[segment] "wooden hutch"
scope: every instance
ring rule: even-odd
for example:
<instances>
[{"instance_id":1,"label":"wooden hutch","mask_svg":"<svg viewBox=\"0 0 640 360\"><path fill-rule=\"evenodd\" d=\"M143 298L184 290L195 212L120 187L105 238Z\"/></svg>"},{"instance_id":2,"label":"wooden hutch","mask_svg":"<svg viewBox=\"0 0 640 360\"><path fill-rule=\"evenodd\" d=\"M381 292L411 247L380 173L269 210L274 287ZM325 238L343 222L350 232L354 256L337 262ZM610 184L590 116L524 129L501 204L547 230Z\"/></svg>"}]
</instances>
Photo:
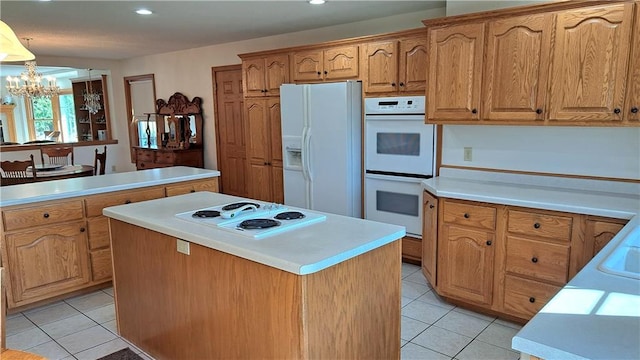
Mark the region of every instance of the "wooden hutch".
<instances>
[{"instance_id":1,"label":"wooden hutch","mask_svg":"<svg viewBox=\"0 0 640 360\"><path fill-rule=\"evenodd\" d=\"M152 144L149 124L151 117L155 117L157 132L156 145L149 145L148 147L134 146L136 165L137 170L163 167L178 166L204 167L202 131L203 123L201 103L202 99L195 96L191 102L183 93L176 92L166 101L162 99L156 100L156 113L147 114L147 123L146 134L139 134L139 136L147 136L147 144Z\"/></svg>"}]
</instances>

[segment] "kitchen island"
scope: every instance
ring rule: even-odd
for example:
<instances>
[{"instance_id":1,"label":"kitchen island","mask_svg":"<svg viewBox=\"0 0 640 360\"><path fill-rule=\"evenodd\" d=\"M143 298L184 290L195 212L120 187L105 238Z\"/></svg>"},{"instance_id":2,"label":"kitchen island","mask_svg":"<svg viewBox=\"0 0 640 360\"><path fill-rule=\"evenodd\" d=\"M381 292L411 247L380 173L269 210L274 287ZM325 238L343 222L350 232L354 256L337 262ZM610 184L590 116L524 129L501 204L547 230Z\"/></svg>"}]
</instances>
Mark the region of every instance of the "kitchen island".
<instances>
[{"instance_id":1,"label":"kitchen island","mask_svg":"<svg viewBox=\"0 0 640 360\"><path fill-rule=\"evenodd\" d=\"M186 221L175 215L219 205L251 200L207 192L197 193L103 209L110 222L117 321L120 335L157 359L269 358L310 359L396 359L400 357L401 253L400 240L406 232L403 227L325 213L326 220L258 239L230 231Z\"/></svg>"}]
</instances>

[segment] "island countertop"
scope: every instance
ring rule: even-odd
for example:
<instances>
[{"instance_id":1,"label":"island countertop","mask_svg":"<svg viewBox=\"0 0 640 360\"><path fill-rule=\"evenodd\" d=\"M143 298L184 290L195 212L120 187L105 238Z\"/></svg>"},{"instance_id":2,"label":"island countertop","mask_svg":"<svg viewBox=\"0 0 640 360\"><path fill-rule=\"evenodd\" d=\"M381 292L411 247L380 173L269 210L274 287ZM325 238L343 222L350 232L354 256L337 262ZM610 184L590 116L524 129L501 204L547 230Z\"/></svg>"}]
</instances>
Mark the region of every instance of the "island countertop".
<instances>
[{"instance_id":1,"label":"island countertop","mask_svg":"<svg viewBox=\"0 0 640 360\"><path fill-rule=\"evenodd\" d=\"M106 208L102 211L105 216L180 239L299 275L310 274L327 268L402 238L405 234L405 227L338 215L326 214L326 220L258 240L231 232L185 221L175 216L176 214L239 201L252 201L248 199L210 192L197 192L189 194ZM292 211L298 208L287 207Z\"/></svg>"},{"instance_id":2,"label":"island countertop","mask_svg":"<svg viewBox=\"0 0 640 360\"><path fill-rule=\"evenodd\" d=\"M178 166L109 174L102 175L32 183L0 187L0 207L27 204L37 202L98 194L123 190L127 190L171 183L211 178L220 176L220 171L189 167Z\"/></svg>"}]
</instances>

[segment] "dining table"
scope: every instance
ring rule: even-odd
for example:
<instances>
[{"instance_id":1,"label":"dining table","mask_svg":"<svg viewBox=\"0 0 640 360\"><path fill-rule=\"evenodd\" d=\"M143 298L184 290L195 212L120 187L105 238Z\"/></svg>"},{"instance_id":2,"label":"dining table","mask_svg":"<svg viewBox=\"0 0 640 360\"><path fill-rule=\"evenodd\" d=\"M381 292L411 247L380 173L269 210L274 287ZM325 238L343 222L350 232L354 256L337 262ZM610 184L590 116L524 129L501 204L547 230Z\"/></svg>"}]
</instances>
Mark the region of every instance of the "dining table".
<instances>
[{"instance_id":1,"label":"dining table","mask_svg":"<svg viewBox=\"0 0 640 360\"><path fill-rule=\"evenodd\" d=\"M94 167L90 165L69 165L37 164L35 169L36 173L36 181L47 181L71 178L89 176L94 176Z\"/></svg>"}]
</instances>

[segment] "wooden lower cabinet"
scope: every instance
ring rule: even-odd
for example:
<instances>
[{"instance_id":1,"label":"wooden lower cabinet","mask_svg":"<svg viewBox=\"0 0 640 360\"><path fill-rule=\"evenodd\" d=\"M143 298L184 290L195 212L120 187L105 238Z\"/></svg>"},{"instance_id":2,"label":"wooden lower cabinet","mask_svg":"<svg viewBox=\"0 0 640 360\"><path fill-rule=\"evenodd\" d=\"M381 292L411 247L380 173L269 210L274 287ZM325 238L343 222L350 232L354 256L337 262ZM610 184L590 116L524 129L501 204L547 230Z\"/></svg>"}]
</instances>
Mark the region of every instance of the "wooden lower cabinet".
<instances>
[{"instance_id":1,"label":"wooden lower cabinet","mask_svg":"<svg viewBox=\"0 0 640 360\"><path fill-rule=\"evenodd\" d=\"M400 242L396 241L312 274L298 275L196 244L191 243L189 256L176 251L176 238L110 218L114 261L114 280L119 334L153 357L162 359L400 359L400 324L401 290Z\"/></svg>"},{"instance_id":2,"label":"wooden lower cabinet","mask_svg":"<svg viewBox=\"0 0 640 360\"><path fill-rule=\"evenodd\" d=\"M6 270L6 288L8 308L22 310L87 288L110 284L112 277L112 266L108 218L102 215L102 209L106 207L160 198L190 192L193 188L197 191L218 191L218 178L209 178L199 180L147 187L143 189L127 190L75 198L12 206L1 208L2 250L2 265Z\"/></svg>"},{"instance_id":3,"label":"wooden lower cabinet","mask_svg":"<svg viewBox=\"0 0 640 360\"><path fill-rule=\"evenodd\" d=\"M538 209L533 209L444 198L439 199L425 191L422 271L437 293L457 303L466 304L477 310L483 309L492 314L501 314L515 320L527 321L534 315L599 251L603 248L628 221Z\"/></svg>"}]
</instances>

